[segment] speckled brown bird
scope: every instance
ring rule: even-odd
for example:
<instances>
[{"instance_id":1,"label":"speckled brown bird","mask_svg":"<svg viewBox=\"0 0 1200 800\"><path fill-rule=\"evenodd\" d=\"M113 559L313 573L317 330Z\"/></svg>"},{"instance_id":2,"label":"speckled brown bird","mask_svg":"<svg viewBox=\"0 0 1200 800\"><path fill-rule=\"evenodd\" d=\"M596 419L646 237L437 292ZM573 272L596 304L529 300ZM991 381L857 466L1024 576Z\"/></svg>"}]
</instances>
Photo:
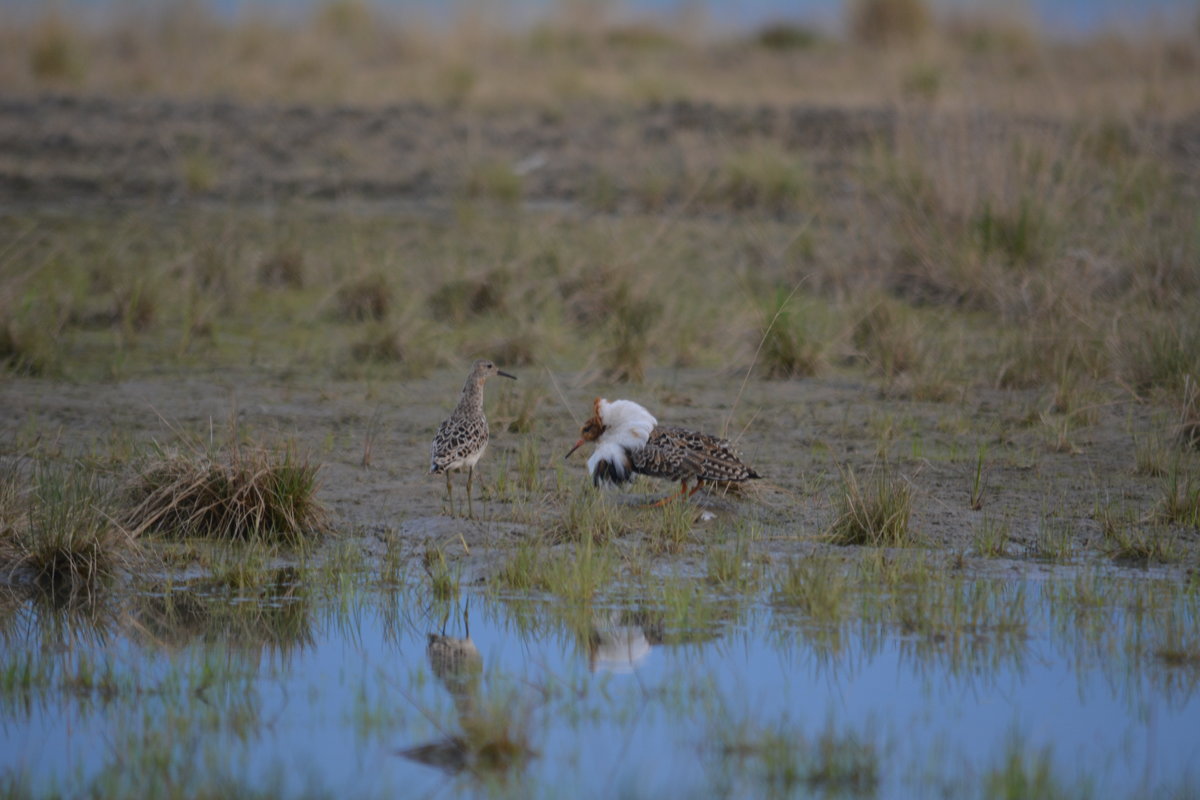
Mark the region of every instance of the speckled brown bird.
<instances>
[{"instance_id":1,"label":"speckled brown bird","mask_svg":"<svg viewBox=\"0 0 1200 800\"><path fill-rule=\"evenodd\" d=\"M454 512L450 472L468 470L468 477L466 487L469 516L473 517L471 491L474 467L485 451L489 441L489 430L484 412L483 399L484 384L488 378L497 375L516 380L515 376L499 370L493 362L486 360L477 360L474 364L462 391L458 404L449 417L441 423L432 442L430 474L446 474L447 499L452 516Z\"/></svg>"},{"instance_id":2,"label":"speckled brown bird","mask_svg":"<svg viewBox=\"0 0 1200 800\"><path fill-rule=\"evenodd\" d=\"M761 477L743 462L730 441L708 434L674 426L659 426L656 419L642 406L630 400L608 401L597 397L593 406L593 416L581 427L581 436L567 457L589 440L597 444L587 464L595 486L604 483L617 485L630 481L637 474L679 482L682 496L695 493L705 482L736 483ZM688 482L695 482L689 491Z\"/></svg>"}]
</instances>

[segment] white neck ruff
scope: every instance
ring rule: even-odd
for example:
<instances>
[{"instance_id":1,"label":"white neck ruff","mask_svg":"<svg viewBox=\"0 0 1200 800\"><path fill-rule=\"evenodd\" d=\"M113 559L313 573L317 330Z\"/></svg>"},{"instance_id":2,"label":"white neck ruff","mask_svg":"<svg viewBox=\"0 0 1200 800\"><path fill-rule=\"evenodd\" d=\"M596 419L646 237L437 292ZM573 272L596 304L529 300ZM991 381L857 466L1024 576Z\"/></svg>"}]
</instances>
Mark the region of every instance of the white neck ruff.
<instances>
[{"instance_id":1,"label":"white neck ruff","mask_svg":"<svg viewBox=\"0 0 1200 800\"><path fill-rule=\"evenodd\" d=\"M587 462L589 473L595 481L600 463L608 462L611 476L622 483L631 477L631 466L627 452L644 447L657 423L656 418L646 409L633 401L625 400L608 401L601 399L597 405L597 412L606 429L597 440L595 450Z\"/></svg>"}]
</instances>

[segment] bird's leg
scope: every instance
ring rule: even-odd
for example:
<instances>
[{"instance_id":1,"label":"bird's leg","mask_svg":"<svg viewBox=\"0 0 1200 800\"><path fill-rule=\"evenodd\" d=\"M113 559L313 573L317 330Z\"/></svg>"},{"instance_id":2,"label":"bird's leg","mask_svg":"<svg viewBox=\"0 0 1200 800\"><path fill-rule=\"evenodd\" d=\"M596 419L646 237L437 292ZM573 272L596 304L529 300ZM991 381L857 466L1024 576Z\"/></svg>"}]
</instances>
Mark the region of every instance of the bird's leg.
<instances>
[{"instance_id":1,"label":"bird's leg","mask_svg":"<svg viewBox=\"0 0 1200 800\"><path fill-rule=\"evenodd\" d=\"M692 489L687 493L689 497L693 495L701 488L703 481L698 479ZM686 490L686 484L685 487Z\"/></svg>"},{"instance_id":2,"label":"bird's leg","mask_svg":"<svg viewBox=\"0 0 1200 800\"><path fill-rule=\"evenodd\" d=\"M681 483L681 491L677 494L673 494L663 498L655 503L651 504L651 507L659 507L664 506L673 501L679 499L689 496L686 480L682 480Z\"/></svg>"},{"instance_id":3,"label":"bird's leg","mask_svg":"<svg viewBox=\"0 0 1200 800\"><path fill-rule=\"evenodd\" d=\"M447 500L451 517L455 516L454 512L452 496L451 477L450 470L446 470L445 474L446 476Z\"/></svg>"},{"instance_id":4,"label":"bird's leg","mask_svg":"<svg viewBox=\"0 0 1200 800\"><path fill-rule=\"evenodd\" d=\"M466 490L468 503L468 517L474 519L472 503L472 498L471 491L473 475L473 466L468 467L468 478L466 486Z\"/></svg>"}]
</instances>

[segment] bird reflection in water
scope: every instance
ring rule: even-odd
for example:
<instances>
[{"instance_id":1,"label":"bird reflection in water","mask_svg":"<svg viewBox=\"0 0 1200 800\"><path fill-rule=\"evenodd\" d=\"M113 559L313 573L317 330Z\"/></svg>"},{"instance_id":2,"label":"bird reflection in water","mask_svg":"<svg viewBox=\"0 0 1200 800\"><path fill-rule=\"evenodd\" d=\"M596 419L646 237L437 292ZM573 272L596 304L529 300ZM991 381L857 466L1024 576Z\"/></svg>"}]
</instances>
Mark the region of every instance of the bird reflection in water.
<instances>
[{"instance_id":1,"label":"bird reflection in water","mask_svg":"<svg viewBox=\"0 0 1200 800\"><path fill-rule=\"evenodd\" d=\"M651 645L642 626L635 624L624 624L620 615L614 611L604 616L597 616L589 633L588 640L588 664L591 672L631 673L649 653L651 649Z\"/></svg>"},{"instance_id":2,"label":"bird reflection in water","mask_svg":"<svg viewBox=\"0 0 1200 800\"><path fill-rule=\"evenodd\" d=\"M502 772L522 763L535 754L528 744L528 715L504 696L487 697L483 690L483 664L481 654L469 634L469 604L463 611L464 637L449 636L444 632L450 611L443 619L441 633L429 633L426 654L433 674L452 697L460 733L447 735L427 743L400 750L398 755L413 761L437 768L449 774L457 774L465 771L475 774Z\"/></svg>"}]
</instances>

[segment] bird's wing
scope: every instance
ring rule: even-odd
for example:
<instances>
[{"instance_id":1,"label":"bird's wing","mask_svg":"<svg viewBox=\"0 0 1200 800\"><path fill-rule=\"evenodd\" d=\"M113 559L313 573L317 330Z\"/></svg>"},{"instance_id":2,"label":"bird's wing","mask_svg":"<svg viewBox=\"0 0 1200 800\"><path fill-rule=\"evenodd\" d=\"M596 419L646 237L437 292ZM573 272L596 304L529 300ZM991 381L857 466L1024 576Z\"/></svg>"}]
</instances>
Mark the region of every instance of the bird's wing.
<instances>
[{"instance_id":1,"label":"bird's wing","mask_svg":"<svg viewBox=\"0 0 1200 800\"><path fill-rule=\"evenodd\" d=\"M661 441L666 446L687 451L696 464L697 477L712 481L739 481L760 477L757 473L742 461L739 453L732 443L725 439L693 430L671 427L657 428L650 442Z\"/></svg>"},{"instance_id":2,"label":"bird's wing","mask_svg":"<svg viewBox=\"0 0 1200 800\"><path fill-rule=\"evenodd\" d=\"M659 436L657 428L645 446L630 453L632 465L636 472L652 477L674 480L689 480L699 477L701 473L701 462L695 452L669 436Z\"/></svg>"},{"instance_id":3,"label":"bird's wing","mask_svg":"<svg viewBox=\"0 0 1200 800\"><path fill-rule=\"evenodd\" d=\"M441 423L435 435L431 448L431 472L438 472L448 465L467 457L488 441L489 433L485 422L463 420L452 416Z\"/></svg>"}]
</instances>

